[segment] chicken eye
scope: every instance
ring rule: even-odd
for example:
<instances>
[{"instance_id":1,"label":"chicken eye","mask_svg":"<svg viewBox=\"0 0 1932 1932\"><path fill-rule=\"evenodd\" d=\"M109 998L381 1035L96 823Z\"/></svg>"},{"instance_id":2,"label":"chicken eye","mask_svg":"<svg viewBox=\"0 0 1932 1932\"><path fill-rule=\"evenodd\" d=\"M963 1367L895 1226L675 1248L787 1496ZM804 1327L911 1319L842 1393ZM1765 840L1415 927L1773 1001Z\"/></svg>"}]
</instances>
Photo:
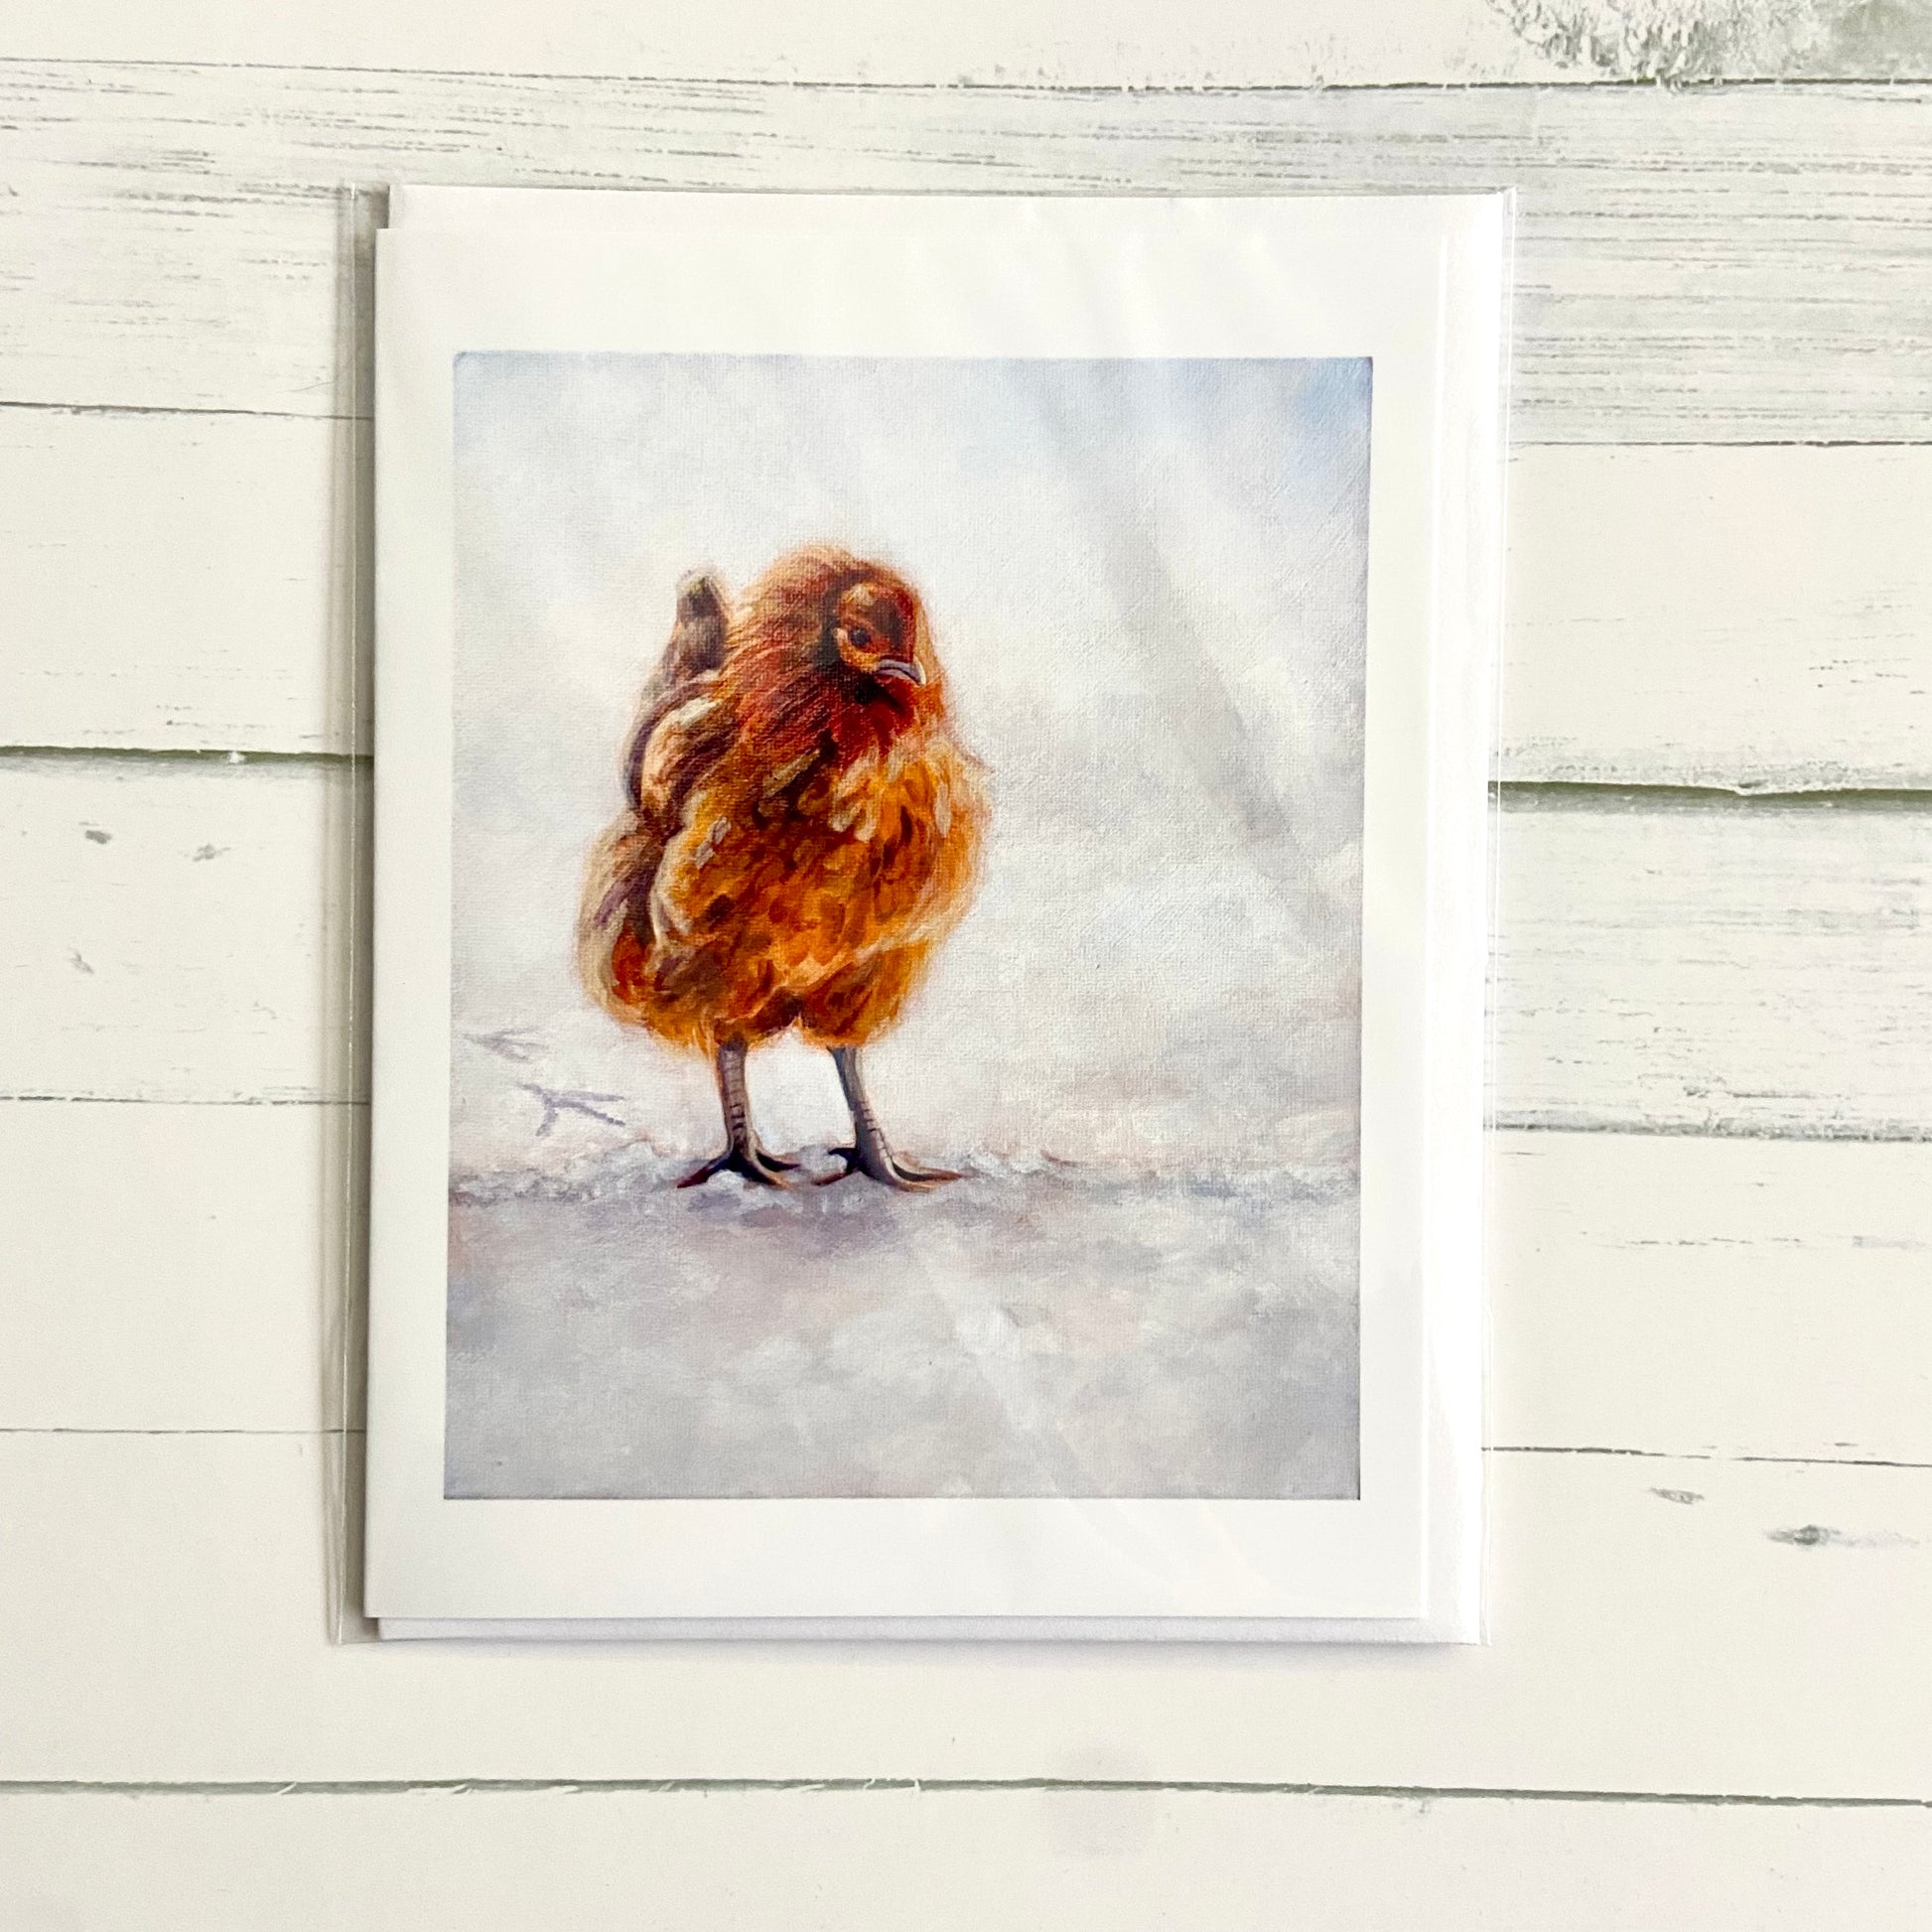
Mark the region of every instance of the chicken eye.
<instances>
[{"instance_id":1,"label":"chicken eye","mask_svg":"<svg viewBox=\"0 0 1932 1932\"><path fill-rule=\"evenodd\" d=\"M851 627L849 631L850 640L855 647L862 650L870 647L873 640L871 631L867 626L860 624Z\"/></svg>"}]
</instances>

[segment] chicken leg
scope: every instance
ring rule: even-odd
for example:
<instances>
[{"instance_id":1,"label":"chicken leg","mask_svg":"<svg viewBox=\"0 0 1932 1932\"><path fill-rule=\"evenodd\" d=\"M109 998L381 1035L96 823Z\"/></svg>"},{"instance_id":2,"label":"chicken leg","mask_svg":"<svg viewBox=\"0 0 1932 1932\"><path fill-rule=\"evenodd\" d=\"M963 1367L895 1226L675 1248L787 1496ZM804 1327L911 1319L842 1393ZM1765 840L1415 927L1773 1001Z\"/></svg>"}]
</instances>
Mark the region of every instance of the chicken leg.
<instances>
[{"instance_id":1,"label":"chicken leg","mask_svg":"<svg viewBox=\"0 0 1932 1932\"><path fill-rule=\"evenodd\" d=\"M820 1184L827 1184L859 1172L883 1184L901 1190L923 1191L961 1176L955 1172L922 1168L897 1157L884 1135L865 1089L860 1068L858 1047L841 1046L830 1049L853 1122L854 1144L831 1150L845 1162L842 1172L821 1177Z\"/></svg>"},{"instance_id":2,"label":"chicken leg","mask_svg":"<svg viewBox=\"0 0 1932 1932\"><path fill-rule=\"evenodd\" d=\"M798 1167L798 1163L772 1155L762 1147L751 1120L746 1072L747 1049L742 1042L729 1042L719 1045L716 1056L717 1081L727 1137L727 1148L676 1182L679 1188L698 1186L721 1173L733 1173L757 1184L781 1187L790 1185L784 1176Z\"/></svg>"}]
</instances>

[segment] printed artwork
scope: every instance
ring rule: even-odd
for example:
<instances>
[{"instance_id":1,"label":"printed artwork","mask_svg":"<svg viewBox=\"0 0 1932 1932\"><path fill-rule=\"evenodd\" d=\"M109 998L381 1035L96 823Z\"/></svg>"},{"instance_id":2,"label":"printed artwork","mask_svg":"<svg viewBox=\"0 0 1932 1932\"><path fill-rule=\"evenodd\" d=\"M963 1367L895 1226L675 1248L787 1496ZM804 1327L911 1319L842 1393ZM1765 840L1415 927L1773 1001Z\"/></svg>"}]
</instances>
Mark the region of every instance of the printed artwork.
<instances>
[{"instance_id":1,"label":"printed artwork","mask_svg":"<svg viewBox=\"0 0 1932 1932\"><path fill-rule=\"evenodd\" d=\"M450 1237L444 1490L450 1497L1352 1497L1358 1493L1358 1224L1363 770L1370 368L1366 359L1062 360L466 352L455 361L456 581Z\"/></svg>"}]
</instances>

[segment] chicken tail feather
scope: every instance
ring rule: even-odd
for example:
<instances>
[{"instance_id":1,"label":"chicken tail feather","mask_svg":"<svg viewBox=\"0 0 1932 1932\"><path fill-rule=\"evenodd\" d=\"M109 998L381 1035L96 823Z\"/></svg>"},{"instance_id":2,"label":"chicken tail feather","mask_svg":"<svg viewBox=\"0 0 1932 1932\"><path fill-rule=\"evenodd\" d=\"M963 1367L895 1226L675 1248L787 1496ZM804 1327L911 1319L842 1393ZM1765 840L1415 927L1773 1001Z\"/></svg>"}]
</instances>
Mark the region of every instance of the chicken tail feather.
<instances>
[{"instance_id":1,"label":"chicken tail feather","mask_svg":"<svg viewBox=\"0 0 1932 1932\"><path fill-rule=\"evenodd\" d=\"M722 666L730 618L729 601L721 580L713 573L702 571L687 575L679 585L675 624L652 681L666 687Z\"/></svg>"}]
</instances>

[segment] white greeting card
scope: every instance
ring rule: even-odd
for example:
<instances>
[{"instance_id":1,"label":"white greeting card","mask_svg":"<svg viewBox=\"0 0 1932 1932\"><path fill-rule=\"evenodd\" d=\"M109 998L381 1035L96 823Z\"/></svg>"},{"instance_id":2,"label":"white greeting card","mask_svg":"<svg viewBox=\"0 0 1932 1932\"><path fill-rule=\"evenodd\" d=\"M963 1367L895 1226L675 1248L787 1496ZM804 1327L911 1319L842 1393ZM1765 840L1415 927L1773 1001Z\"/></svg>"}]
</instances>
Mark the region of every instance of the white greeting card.
<instances>
[{"instance_id":1,"label":"white greeting card","mask_svg":"<svg viewBox=\"0 0 1932 1932\"><path fill-rule=\"evenodd\" d=\"M1480 1198L1489 690L1499 609L1507 198L1130 201L398 192L378 250L376 935L366 1606L386 1634L825 1632L1473 1638L1480 1630Z\"/></svg>"}]
</instances>

